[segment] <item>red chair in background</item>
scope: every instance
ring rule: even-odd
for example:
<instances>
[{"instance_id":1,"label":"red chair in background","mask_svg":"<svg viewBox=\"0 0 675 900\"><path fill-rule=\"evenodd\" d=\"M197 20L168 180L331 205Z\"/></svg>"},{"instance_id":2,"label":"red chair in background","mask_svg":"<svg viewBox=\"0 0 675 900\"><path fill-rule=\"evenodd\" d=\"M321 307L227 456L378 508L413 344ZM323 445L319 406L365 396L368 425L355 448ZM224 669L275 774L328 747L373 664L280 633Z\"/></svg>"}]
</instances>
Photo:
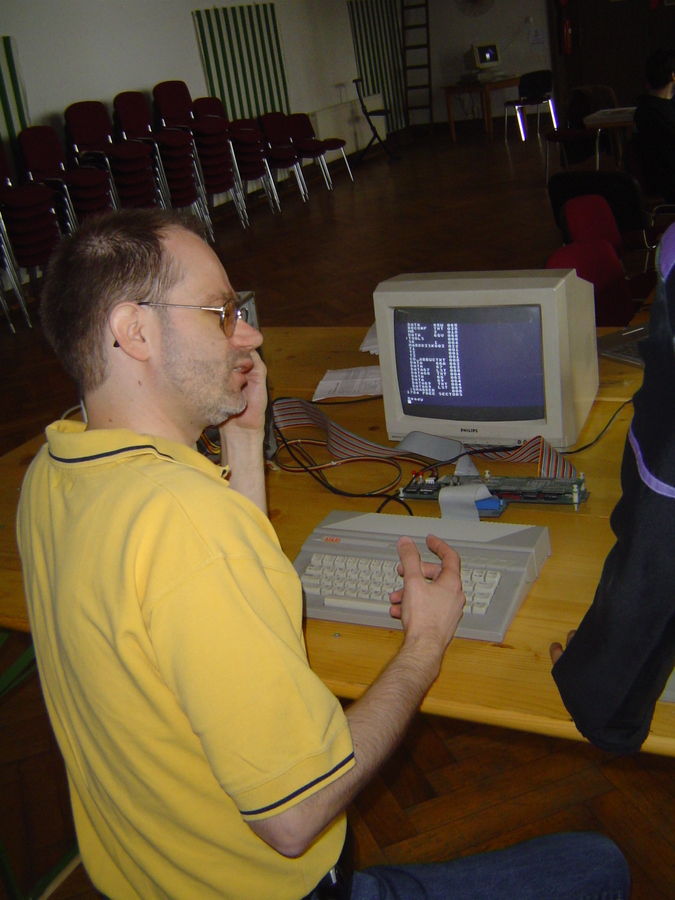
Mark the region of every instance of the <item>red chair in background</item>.
<instances>
[{"instance_id":1,"label":"red chair in background","mask_svg":"<svg viewBox=\"0 0 675 900\"><path fill-rule=\"evenodd\" d=\"M622 266L611 243L606 240L595 240L586 242L570 243L557 250L547 259L546 269L575 269L579 277L593 284L594 290L596 321L596 326L610 326L623 327L632 320L636 308Z\"/></svg>"},{"instance_id":2,"label":"red chair in background","mask_svg":"<svg viewBox=\"0 0 675 900\"><path fill-rule=\"evenodd\" d=\"M602 239L609 241L623 265L626 248L610 206L603 196L591 194L571 198L564 203L561 213L561 228L567 242L584 242ZM635 298L645 299L656 285L656 271L652 269L628 278L631 294ZM645 269L649 259L648 253Z\"/></svg>"},{"instance_id":3,"label":"red chair in background","mask_svg":"<svg viewBox=\"0 0 675 900\"><path fill-rule=\"evenodd\" d=\"M194 99L192 103L192 110L195 120L203 119L204 117L211 116L229 121L222 101L217 97L206 96Z\"/></svg>"},{"instance_id":4,"label":"red chair in background","mask_svg":"<svg viewBox=\"0 0 675 900\"><path fill-rule=\"evenodd\" d=\"M116 207L110 174L107 170L89 166L77 166L71 169L67 168L65 154L55 130L49 126L31 126L19 132L18 141L22 165L29 181L44 184L56 191L62 229L70 233L89 215L110 210Z\"/></svg>"},{"instance_id":5,"label":"red chair in background","mask_svg":"<svg viewBox=\"0 0 675 900\"><path fill-rule=\"evenodd\" d=\"M314 154L320 148L322 152L320 158L320 163L328 188L332 191L332 182L325 157L325 153L339 150L343 157L350 179L354 181L353 175L345 151L346 141L340 138L330 138L318 139L315 134L310 117L305 113L295 113L288 116L293 143L296 147L301 158L316 158Z\"/></svg>"},{"instance_id":6,"label":"red chair in background","mask_svg":"<svg viewBox=\"0 0 675 900\"><path fill-rule=\"evenodd\" d=\"M301 159L297 148L293 143L288 121L290 117L281 112L270 112L262 115L259 121L260 127L267 140L267 160L271 169L293 170L303 202L308 200L309 194L302 170Z\"/></svg>"}]
</instances>

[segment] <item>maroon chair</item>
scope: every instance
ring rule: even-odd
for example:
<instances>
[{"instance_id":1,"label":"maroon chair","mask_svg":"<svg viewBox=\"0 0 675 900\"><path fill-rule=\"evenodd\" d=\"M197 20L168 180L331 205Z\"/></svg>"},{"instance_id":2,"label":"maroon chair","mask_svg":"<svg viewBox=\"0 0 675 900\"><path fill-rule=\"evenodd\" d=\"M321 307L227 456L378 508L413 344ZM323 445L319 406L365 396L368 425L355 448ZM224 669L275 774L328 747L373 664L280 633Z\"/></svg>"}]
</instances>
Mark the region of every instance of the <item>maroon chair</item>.
<instances>
[{"instance_id":1,"label":"maroon chair","mask_svg":"<svg viewBox=\"0 0 675 900\"><path fill-rule=\"evenodd\" d=\"M70 105L65 111L66 131L71 159L76 163L103 159L109 170L121 207L149 207L161 205L161 196L155 177L152 148L146 143L131 140L113 144L113 125L104 104L98 101L82 101Z\"/></svg>"},{"instance_id":2,"label":"maroon chair","mask_svg":"<svg viewBox=\"0 0 675 900\"><path fill-rule=\"evenodd\" d=\"M192 108L192 99L188 88L185 82L177 80L169 80L157 84L153 89L153 96L158 117L162 127L185 127L190 128L194 120Z\"/></svg>"},{"instance_id":3,"label":"maroon chair","mask_svg":"<svg viewBox=\"0 0 675 900\"><path fill-rule=\"evenodd\" d=\"M628 324L633 317L636 308L620 262L610 242L606 240L595 240L586 242L570 243L553 252L546 263L546 269L575 269L579 277L593 284L595 301L596 325L622 327Z\"/></svg>"},{"instance_id":4,"label":"maroon chair","mask_svg":"<svg viewBox=\"0 0 675 900\"><path fill-rule=\"evenodd\" d=\"M71 169L67 168L65 154L55 130L49 126L32 126L20 131L18 141L22 164L28 179L32 182L45 184L56 191L58 200L57 208L62 224L62 229L71 234L88 215L104 212L116 208L110 175L107 170L89 166L78 166Z\"/></svg>"},{"instance_id":5,"label":"maroon chair","mask_svg":"<svg viewBox=\"0 0 675 900\"><path fill-rule=\"evenodd\" d=\"M222 101L217 97L206 96L194 99L192 103L192 111L194 118L198 121L203 118L210 116L223 119L228 122L228 117Z\"/></svg>"},{"instance_id":6,"label":"maroon chair","mask_svg":"<svg viewBox=\"0 0 675 900\"><path fill-rule=\"evenodd\" d=\"M271 170L289 170L293 171L303 202L308 200L309 194L302 170L301 159L298 149L293 142L287 116L281 112L270 112L262 115L259 120L260 127L267 141L267 159Z\"/></svg>"},{"instance_id":7,"label":"maroon chair","mask_svg":"<svg viewBox=\"0 0 675 900\"><path fill-rule=\"evenodd\" d=\"M229 122L229 132L239 173L242 183L259 182L268 200L272 213L281 209L278 195L267 159L267 142L264 135L254 120L249 118L243 118Z\"/></svg>"},{"instance_id":8,"label":"maroon chair","mask_svg":"<svg viewBox=\"0 0 675 900\"><path fill-rule=\"evenodd\" d=\"M350 179L354 181L353 175L345 152L346 140L334 137L322 139L317 139L309 116L305 113L293 113L288 118L293 142L296 147L301 158L314 158L313 154L319 146L323 149L322 160L325 167L324 178L328 172L328 167L324 153L339 150L342 154ZM329 174L326 183L332 190L332 181Z\"/></svg>"},{"instance_id":9,"label":"maroon chair","mask_svg":"<svg viewBox=\"0 0 675 900\"><path fill-rule=\"evenodd\" d=\"M561 228L567 242L584 242L603 239L608 241L614 249L619 260L623 260L626 248L611 208L605 198L600 195L588 194L571 198L564 203L561 213ZM635 298L645 299L656 286L656 270L650 270L628 278L631 294Z\"/></svg>"}]
</instances>

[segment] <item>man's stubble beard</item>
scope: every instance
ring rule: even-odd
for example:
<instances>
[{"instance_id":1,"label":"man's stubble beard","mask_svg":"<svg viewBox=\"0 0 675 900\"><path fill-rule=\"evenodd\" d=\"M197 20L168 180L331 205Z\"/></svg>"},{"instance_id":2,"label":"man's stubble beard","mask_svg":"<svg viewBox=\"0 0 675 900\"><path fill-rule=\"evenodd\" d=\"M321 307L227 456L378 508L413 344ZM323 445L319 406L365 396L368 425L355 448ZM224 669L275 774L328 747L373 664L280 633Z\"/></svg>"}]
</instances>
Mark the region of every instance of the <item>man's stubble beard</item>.
<instances>
[{"instance_id":1,"label":"man's stubble beard","mask_svg":"<svg viewBox=\"0 0 675 900\"><path fill-rule=\"evenodd\" d=\"M178 395L194 407L200 421L206 421L211 425L219 425L227 419L244 411L247 405L246 399L240 389L231 390L227 387L232 373L237 366L250 360L250 354L244 353L237 355L232 352L224 359L216 361L207 361L186 355L169 324L163 322L162 331L163 355L163 367L167 380Z\"/></svg>"}]
</instances>

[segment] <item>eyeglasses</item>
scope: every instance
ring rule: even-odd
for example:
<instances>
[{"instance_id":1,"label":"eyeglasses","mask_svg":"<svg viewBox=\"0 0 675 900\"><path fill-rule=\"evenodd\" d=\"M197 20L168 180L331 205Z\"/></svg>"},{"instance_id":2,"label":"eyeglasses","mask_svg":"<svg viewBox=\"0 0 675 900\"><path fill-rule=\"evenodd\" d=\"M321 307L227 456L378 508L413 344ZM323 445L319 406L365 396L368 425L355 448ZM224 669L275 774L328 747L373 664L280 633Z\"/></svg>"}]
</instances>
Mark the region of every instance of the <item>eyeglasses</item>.
<instances>
[{"instance_id":1,"label":"eyeglasses","mask_svg":"<svg viewBox=\"0 0 675 900\"><path fill-rule=\"evenodd\" d=\"M138 306L144 306L168 308L194 309L216 313L220 316L220 327L227 338L233 336L238 320L248 321L248 308L242 305L250 297L250 292L228 299L224 305L220 307L177 304L164 303L147 301L139 301Z\"/></svg>"}]
</instances>

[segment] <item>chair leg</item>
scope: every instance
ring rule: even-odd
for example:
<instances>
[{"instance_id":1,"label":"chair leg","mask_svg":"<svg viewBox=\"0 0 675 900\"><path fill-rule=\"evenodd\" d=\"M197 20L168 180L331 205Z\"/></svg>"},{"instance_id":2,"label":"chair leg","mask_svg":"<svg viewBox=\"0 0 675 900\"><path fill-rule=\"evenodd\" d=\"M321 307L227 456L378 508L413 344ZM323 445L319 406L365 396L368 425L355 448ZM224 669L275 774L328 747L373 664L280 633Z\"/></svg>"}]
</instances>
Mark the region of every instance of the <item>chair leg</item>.
<instances>
[{"instance_id":1,"label":"chair leg","mask_svg":"<svg viewBox=\"0 0 675 900\"><path fill-rule=\"evenodd\" d=\"M386 145L385 141L383 141L366 110L364 108L364 115L372 133L372 137L368 144L359 156L359 162L362 162L373 144L377 141L390 158L390 161L394 161L396 158Z\"/></svg>"},{"instance_id":2,"label":"chair leg","mask_svg":"<svg viewBox=\"0 0 675 900\"><path fill-rule=\"evenodd\" d=\"M508 143L508 109L509 109L506 105L504 108L504 126L505 142Z\"/></svg>"},{"instance_id":3,"label":"chair leg","mask_svg":"<svg viewBox=\"0 0 675 900\"><path fill-rule=\"evenodd\" d=\"M347 156L345 152L344 148L341 148L341 152L343 156L344 161L348 171L349 176L353 184L354 178L348 160Z\"/></svg>"},{"instance_id":4,"label":"chair leg","mask_svg":"<svg viewBox=\"0 0 675 900\"><path fill-rule=\"evenodd\" d=\"M307 202L309 198L307 187L302 174L299 170L299 163L296 163L292 168L303 202Z\"/></svg>"},{"instance_id":5,"label":"chair leg","mask_svg":"<svg viewBox=\"0 0 675 900\"><path fill-rule=\"evenodd\" d=\"M303 186L304 192L306 197L309 198L309 193L302 166L302 160L299 160L297 167L298 174Z\"/></svg>"},{"instance_id":6,"label":"chair leg","mask_svg":"<svg viewBox=\"0 0 675 900\"><path fill-rule=\"evenodd\" d=\"M328 166L325 156L318 157L318 162L321 170L328 190L333 192L333 185Z\"/></svg>"},{"instance_id":7,"label":"chair leg","mask_svg":"<svg viewBox=\"0 0 675 900\"><path fill-rule=\"evenodd\" d=\"M553 98L549 98L548 101L549 110L554 130L558 130L557 120L554 105Z\"/></svg>"},{"instance_id":8,"label":"chair leg","mask_svg":"<svg viewBox=\"0 0 675 900\"><path fill-rule=\"evenodd\" d=\"M267 199L271 199L279 212L281 212L280 199L268 164L266 160L264 160L264 166L266 170L266 175L263 179L263 187L270 192Z\"/></svg>"},{"instance_id":9,"label":"chair leg","mask_svg":"<svg viewBox=\"0 0 675 900\"><path fill-rule=\"evenodd\" d=\"M3 286L0 286L0 306L1 306L11 332L15 335L16 330L12 322L8 306L4 296L4 292L1 288Z\"/></svg>"},{"instance_id":10,"label":"chair leg","mask_svg":"<svg viewBox=\"0 0 675 900\"><path fill-rule=\"evenodd\" d=\"M516 106L515 110L522 142L525 142L527 138L527 130L525 121L523 113L524 107L520 106Z\"/></svg>"}]
</instances>

